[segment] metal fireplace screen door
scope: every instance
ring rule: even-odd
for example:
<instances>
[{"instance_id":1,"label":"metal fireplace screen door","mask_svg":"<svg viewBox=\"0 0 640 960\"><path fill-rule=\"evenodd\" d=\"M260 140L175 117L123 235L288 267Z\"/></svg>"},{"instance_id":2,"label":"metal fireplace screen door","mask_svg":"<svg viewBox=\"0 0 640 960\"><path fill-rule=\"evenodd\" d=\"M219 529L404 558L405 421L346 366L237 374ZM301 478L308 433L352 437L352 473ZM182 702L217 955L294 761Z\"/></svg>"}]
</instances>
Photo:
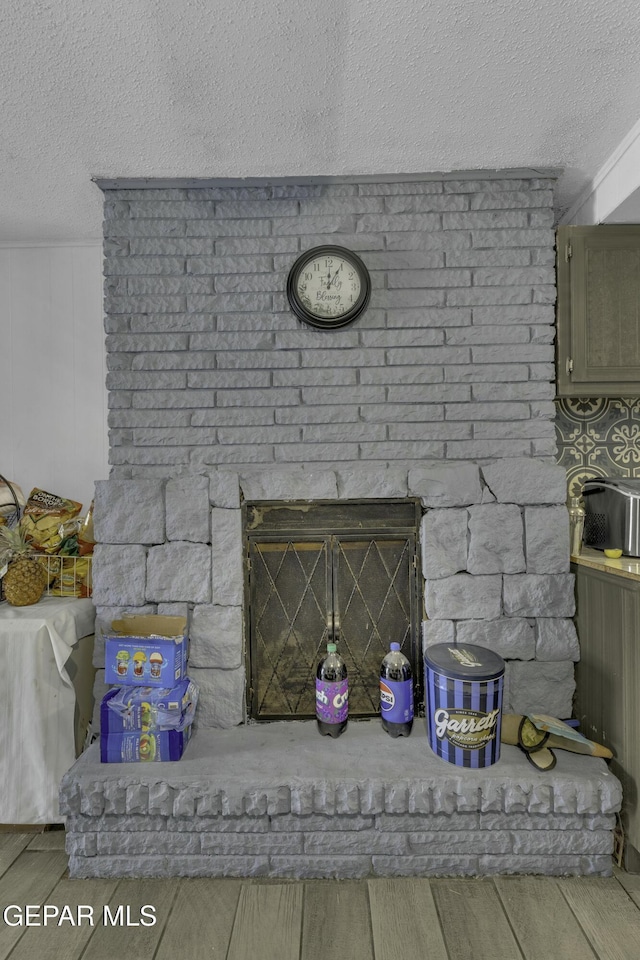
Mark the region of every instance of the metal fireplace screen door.
<instances>
[{"instance_id":1,"label":"metal fireplace screen door","mask_svg":"<svg viewBox=\"0 0 640 960\"><path fill-rule=\"evenodd\" d=\"M417 608L418 561L416 552L419 506L413 501L369 502L363 503L249 504L245 509L248 647L247 694L249 715L256 720L305 719L315 717L315 671L329 641L334 639L348 667L350 717L368 717L378 714L379 664L395 640L412 663L416 680L422 675L416 668L418 639Z\"/></svg>"}]
</instances>

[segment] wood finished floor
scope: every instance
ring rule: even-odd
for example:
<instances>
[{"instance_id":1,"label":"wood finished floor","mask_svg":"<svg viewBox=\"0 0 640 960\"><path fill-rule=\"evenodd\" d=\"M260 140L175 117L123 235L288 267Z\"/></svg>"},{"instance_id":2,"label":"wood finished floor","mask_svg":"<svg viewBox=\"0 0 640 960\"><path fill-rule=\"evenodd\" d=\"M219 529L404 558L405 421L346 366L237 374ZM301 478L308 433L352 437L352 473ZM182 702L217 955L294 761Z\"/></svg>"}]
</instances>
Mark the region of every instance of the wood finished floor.
<instances>
[{"instance_id":1,"label":"wood finished floor","mask_svg":"<svg viewBox=\"0 0 640 960\"><path fill-rule=\"evenodd\" d=\"M93 908L94 925L9 926L0 913L0 960L214 960L431 960L640 960L640 876L616 870L613 878L586 878L378 879L358 881L283 881L223 879L117 880L69 880L63 830L41 833L0 833L0 911L9 905L49 905ZM130 921L140 920L140 907L153 904L158 922L153 926L103 926L104 905L115 915L119 904L129 907Z\"/></svg>"}]
</instances>

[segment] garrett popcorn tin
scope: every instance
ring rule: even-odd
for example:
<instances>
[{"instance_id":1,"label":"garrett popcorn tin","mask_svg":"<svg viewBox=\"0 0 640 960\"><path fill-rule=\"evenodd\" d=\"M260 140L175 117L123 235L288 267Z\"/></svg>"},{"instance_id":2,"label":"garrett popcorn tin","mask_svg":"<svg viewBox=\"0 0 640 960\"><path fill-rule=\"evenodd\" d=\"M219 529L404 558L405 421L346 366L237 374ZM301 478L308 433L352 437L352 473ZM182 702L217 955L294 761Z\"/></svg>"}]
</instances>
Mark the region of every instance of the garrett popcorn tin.
<instances>
[{"instance_id":1,"label":"garrett popcorn tin","mask_svg":"<svg viewBox=\"0 0 640 960\"><path fill-rule=\"evenodd\" d=\"M499 760L502 699L505 664L501 657L488 649L470 644L443 643L427 647L424 654L427 732L429 743L435 754L450 763L467 768L484 768Z\"/></svg>"}]
</instances>

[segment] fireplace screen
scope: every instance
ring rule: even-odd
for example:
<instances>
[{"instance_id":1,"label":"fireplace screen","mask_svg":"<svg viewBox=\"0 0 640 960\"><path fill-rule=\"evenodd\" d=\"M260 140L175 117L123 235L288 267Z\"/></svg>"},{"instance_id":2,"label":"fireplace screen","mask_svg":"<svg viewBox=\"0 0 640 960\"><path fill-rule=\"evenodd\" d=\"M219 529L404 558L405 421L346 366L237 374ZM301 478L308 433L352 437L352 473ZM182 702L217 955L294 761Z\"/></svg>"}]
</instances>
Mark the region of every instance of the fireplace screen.
<instances>
[{"instance_id":1,"label":"fireplace screen","mask_svg":"<svg viewBox=\"0 0 640 960\"><path fill-rule=\"evenodd\" d=\"M392 641L398 642L414 668L418 703L421 673L418 669L418 559L416 549L420 510L419 502L393 501L290 503L252 503L245 505L246 558L246 622L248 629L248 711L256 720L303 719L315 717L315 671L329 641L334 640L347 665L349 680L349 717L368 717L378 714L378 680L380 664Z\"/></svg>"}]
</instances>

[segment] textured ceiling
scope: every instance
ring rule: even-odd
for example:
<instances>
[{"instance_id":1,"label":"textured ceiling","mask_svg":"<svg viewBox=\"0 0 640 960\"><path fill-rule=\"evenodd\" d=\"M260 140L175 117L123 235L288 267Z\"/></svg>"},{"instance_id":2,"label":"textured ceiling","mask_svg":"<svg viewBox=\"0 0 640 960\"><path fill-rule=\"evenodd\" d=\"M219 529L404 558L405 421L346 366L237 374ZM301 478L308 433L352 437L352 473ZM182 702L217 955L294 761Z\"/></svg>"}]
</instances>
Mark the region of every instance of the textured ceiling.
<instances>
[{"instance_id":1,"label":"textured ceiling","mask_svg":"<svg viewBox=\"0 0 640 960\"><path fill-rule=\"evenodd\" d=\"M2 6L0 22L0 240L83 239L101 236L101 193L91 178L213 178L415 174L513 168L563 168L558 190L558 210L567 209L640 117L640 20L638 0L235 0L25 0Z\"/></svg>"}]
</instances>

